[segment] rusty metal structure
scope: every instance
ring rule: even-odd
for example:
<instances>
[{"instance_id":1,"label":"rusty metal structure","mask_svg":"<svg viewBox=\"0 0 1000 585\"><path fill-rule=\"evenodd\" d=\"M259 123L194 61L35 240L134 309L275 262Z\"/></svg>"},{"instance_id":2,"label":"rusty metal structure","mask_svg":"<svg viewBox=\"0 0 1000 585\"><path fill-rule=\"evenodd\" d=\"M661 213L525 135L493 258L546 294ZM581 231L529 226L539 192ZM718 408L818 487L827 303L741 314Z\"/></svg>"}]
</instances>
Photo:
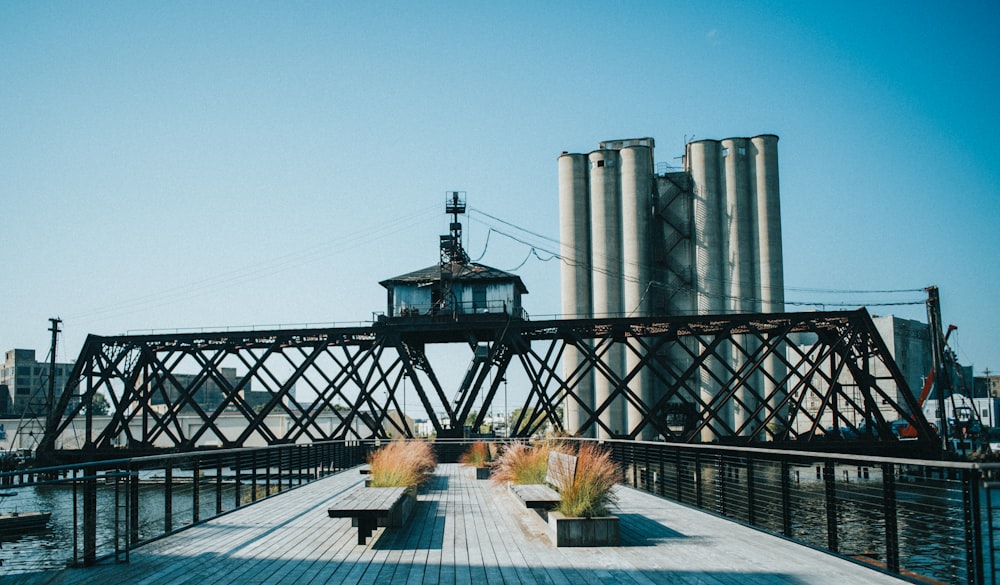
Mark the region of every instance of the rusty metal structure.
<instances>
[{"instance_id":1,"label":"rusty metal structure","mask_svg":"<svg viewBox=\"0 0 1000 585\"><path fill-rule=\"evenodd\" d=\"M529 321L504 315L472 315L444 318L383 319L365 327L88 337L39 445L40 457L65 449L74 440L78 452L190 450L203 446L239 447L254 444L283 444L349 438L415 435L406 417L393 416L408 382L438 437L463 437L465 420L481 426L507 380L525 384L526 396L511 427L515 436L532 436L545 430L585 435L599 429L619 439L652 434L661 441L685 443L709 442L894 453L933 449L937 440L864 308L858 311ZM467 355L469 366L457 389L442 385L427 349L439 345ZM602 411L619 398L642 414L636 426L625 429L602 428ZM578 383L587 378L605 379L613 390L605 402L591 407L575 393ZM107 424L96 424L90 405L97 391L110 397L111 411ZM613 348L637 357L624 375L607 366L606 357ZM221 400L209 409L198 402L196 393L209 382L222 389ZM580 408L582 423L578 429L566 429L559 413L569 403ZM901 442L891 428L898 419L918 429L916 439ZM656 385L653 393L635 388L640 377ZM570 348L580 356L566 369L562 357ZM221 374L223 367L241 371L235 379Z\"/></svg>"}]
</instances>

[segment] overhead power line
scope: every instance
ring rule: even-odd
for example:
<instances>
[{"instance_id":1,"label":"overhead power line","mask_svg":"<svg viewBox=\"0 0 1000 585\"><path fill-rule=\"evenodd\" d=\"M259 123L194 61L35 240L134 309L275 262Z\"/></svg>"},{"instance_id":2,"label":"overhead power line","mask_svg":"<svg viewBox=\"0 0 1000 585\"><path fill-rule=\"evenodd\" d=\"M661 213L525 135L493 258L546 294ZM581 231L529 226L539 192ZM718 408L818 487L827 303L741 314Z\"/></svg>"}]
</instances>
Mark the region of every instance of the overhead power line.
<instances>
[{"instance_id":1,"label":"overhead power line","mask_svg":"<svg viewBox=\"0 0 1000 585\"><path fill-rule=\"evenodd\" d=\"M482 253L477 261L486 256L491 241L490 236L494 233L529 247L529 254L514 270L522 267L532 255L543 261L549 261L556 258L571 266L585 264L573 258L569 258L554 250L485 221L473 218L488 228L487 236ZM788 306L813 307L855 307L864 306L875 307L923 305L927 299L883 299L853 302L841 300L793 300L785 299L784 304ZM782 289L787 292L830 294L834 295L911 294L915 293L924 294L924 288L882 289L843 289L787 286ZM725 293L696 290L689 286L670 286L656 281L647 286L647 293L651 285L674 292L685 292L728 301L758 303L764 300L760 298L730 295ZM514 223L478 209L472 209L479 215L539 239L559 245L558 240L519 226ZM635 283L640 281L619 271L594 267L592 262L587 261L593 271L602 274ZM702 278L704 282L726 285L731 283L724 280ZM550 256L545 260L538 255L539 249Z\"/></svg>"}]
</instances>

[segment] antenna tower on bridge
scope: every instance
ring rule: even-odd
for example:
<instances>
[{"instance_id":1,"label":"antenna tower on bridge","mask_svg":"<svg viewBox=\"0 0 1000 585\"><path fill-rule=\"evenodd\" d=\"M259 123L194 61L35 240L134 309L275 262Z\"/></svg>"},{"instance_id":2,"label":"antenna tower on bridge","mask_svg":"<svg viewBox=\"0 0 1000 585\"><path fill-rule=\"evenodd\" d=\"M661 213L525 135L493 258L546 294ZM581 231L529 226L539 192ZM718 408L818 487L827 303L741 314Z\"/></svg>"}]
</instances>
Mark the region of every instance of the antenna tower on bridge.
<instances>
[{"instance_id":1,"label":"antenna tower on bridge","mask_svg":"<svg viewBox=\"0 0 1000 585\"><path fill-rule=\"evenodd\" d=\"M462 244L462 226L457 217L466 212L466 193L462 191L448 191L446 195L446 213L452 216L449 234L440 236L441 259L442 266L449 264L467 264L470 260Z\"/></svg>"}]
</instances>

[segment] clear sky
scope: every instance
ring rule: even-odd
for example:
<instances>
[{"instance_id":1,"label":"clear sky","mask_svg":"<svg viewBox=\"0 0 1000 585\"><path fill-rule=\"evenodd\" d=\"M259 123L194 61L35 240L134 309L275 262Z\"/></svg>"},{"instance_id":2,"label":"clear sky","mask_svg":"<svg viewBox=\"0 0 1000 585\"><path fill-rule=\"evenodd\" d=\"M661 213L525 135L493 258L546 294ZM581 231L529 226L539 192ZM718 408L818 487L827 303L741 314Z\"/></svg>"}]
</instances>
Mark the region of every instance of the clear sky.
<instances>
[{"instance_id":1,"label":"clear sky","mask_svg":"<svg viewBox=\"0 0 1000 585\"><path fill-rule=\"evenodd\" d=\"M530 291L524 306L533 317L559 312L559 261L550 259L558 233L557 157L561 151L590 152L604 139L655 137L657 162L678 164L685 140L778 134L787 300L833 307L905 301L919 304L870 307L872 312L926 320L922 288L935 283L941 291L944 322L959 326L951 341L963 363L1000 372L1000 166L998 98L1000 91L1000 4L994 0L947 2L395 2L58 2L6 0L0 6L0 246L4 278L0 282L0 348L32 348L47 354L49 316L64 319L59 360L74 360L87 333L114 334L142 330L366 321L385 308L385 293L377 281L436 263L438 235L448 230L442 204L446 190L465 190L473 212L465 219L470 255L498 269L517 269ZM487 239L490 226L538 245L538 251L496 232Z\"/></svg>"}]
</instances>

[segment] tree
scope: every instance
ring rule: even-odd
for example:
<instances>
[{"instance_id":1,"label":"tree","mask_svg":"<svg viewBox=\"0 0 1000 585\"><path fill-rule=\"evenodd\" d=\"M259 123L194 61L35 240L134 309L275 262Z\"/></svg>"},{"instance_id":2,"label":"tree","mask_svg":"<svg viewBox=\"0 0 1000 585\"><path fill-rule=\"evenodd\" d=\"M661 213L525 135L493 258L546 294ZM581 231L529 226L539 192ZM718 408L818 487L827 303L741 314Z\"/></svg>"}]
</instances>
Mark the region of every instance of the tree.
<instances>
[{"instance_id":1,"label":"tree","mask_svg":"<svg viewBox=\"0 0 1000 585\"><path fill-rule=\"evenodd\" d=\"M91 402L92 414L100 416L107 415L110 409L110 404L104 394L96 391Z\"/></svg>"},{"instance_id":2,"label":"tree","mask_svg":"<svg viewBox=\"0 0 1000 585\"><path fill-rule=\"evenodd\" d=\"M526 411L520 407L513 410L510 415L511 435L517 435L525 428L532 424L532 420L535 416L535 410L529 406ZM521 421L522 411L524 411L524 416Z\"/></svg>"}]
</instances>

